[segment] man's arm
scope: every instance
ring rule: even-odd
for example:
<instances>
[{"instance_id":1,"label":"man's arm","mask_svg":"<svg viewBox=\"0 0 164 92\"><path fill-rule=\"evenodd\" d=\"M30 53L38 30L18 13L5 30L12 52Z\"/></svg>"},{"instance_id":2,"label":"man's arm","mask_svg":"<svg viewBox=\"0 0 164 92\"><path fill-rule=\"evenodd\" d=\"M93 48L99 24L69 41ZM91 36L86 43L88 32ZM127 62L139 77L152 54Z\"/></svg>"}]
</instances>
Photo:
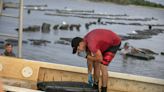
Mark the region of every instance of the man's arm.
<instances>
[{"instance_id":1,"label":"man's arm","mask_svg":"<svg viewBox=\"0 0 164 92\"><path fill-rule=\"evenodd\" d=\"M87 55L87 60L92 61L101 62L103 59L102 54L100 50L96 50L98 51L93 55L95 56Z\"/></svg>"}]
</instances>

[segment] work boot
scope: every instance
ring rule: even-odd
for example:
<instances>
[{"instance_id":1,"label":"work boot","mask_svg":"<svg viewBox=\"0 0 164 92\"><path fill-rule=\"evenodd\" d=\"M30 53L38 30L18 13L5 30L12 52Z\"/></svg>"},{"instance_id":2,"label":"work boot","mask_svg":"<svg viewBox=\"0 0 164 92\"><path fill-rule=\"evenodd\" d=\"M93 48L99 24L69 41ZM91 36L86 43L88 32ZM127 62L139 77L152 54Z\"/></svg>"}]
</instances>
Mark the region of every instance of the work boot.
<instances>
[{"instance_id":1,"label":"work boot","mask_svg":"<svg viewBox=\"0 0 164 92\"><path fill-rule=\"evenodd\" d=\"M101 92L107 92L107 87L101 87Z\"/></svg>"},{"instance_id":2,"label":"work boot","mask_svg":"<svg viewBox=\"0 0 164 92\"><path fill-rule=\"evenodd\" d=\"M96 89L98 91L96 92L100 92L99 89L99 82L94 81L93 85L93 89Z\"/></svg>"},{"instance_id":3,"label":"work boot","mask_svg":"<svg viewBox=\"0 0 164 92\"><path fill-rule=\"evenodd\" d=\"M98 89L99 87L97 86L99 85L94 83L93 86L94 89Z\"/></svg>"}]
</instances>

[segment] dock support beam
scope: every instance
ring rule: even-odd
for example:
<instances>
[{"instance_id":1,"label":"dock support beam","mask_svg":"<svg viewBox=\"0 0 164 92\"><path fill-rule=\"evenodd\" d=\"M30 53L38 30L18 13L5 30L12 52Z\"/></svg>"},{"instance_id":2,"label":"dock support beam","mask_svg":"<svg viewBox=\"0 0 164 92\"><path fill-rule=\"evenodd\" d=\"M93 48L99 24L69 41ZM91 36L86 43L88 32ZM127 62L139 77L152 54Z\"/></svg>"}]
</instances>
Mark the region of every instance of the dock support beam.
<instances>
[{"instance_id":1,"label":"dock support beam","mask_svg":"<svg viewBox=\"0 0 164 92\"><path fill-rule=\"evenodd\" d=\"M19 30L18 39L19 37L18 42L18 57L21 58L22 56L22 35L23 31L22 33L23 29L23 0L20 0L20 2L19 9L20 7L19 12Z\"/></svg>"},{"instance_id":2,"label":"dock support beam","mask_svg":"<svg viewBox=\"0 0 164 92\"><path fill-rule=\"evenodd\" d=\"M0 0L0 16L2 14L3 4L3 0Z\"/></svg>"}]
</instances>

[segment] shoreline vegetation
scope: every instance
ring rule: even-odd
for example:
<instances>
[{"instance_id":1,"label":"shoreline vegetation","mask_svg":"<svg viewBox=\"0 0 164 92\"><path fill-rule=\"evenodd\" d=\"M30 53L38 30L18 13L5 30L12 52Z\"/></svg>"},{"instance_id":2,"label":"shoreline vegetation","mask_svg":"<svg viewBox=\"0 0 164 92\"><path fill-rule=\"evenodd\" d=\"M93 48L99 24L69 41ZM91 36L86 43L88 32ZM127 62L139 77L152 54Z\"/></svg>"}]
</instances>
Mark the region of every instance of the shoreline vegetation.
<instances>
[{"instance_id":1,"label":"shoreline vegetation","mask_svg":"<svg viewBox=\"0 0 164 92\"><path fill-rule=\"evenodd\" d=\"M88 1L102 2L109 2L117 4L126 5L133 5L144 6L149 7L160 8L164 8L164 5L152 2L144 0L90 0Z\"/></svg>"}]
</instances>

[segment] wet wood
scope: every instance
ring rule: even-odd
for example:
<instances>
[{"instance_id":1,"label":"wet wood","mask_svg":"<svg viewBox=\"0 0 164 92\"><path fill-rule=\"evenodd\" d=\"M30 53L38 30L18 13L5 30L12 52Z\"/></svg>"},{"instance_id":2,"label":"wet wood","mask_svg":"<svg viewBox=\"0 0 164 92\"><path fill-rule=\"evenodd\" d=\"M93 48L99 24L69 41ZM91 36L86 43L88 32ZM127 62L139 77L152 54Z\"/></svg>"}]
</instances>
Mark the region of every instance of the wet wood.
<instances>
[{"instance_id":1,"label":"wet wood","mask_svg":"<svg viewBox=\"0 0 164 92\"><path fill-rule=\"evenodd\" d=\"M153 56L153 55L141 53L127 53L126 56L131 57L132 57L143 60L151 60L156 58Z\"/></svg>"},{"instance_id":2,"label":"wet wood","mask_svg":"<svg viewBox=\"0 0 164 92\"><path fill-rule=\"evenodd\" d=\"M84 15L86 16L82 15L74 14L69 13L71 14L61 13L45 13L45 15L54 16L58 16L71 17L85 18L88 19L86 18L91 19L98 19L99 18L103 19L116 20L120 20L133 21L147 21L156 20L158 19L146 18L128 18L116 17L102 16L88 16ZM118 16L116 15L110 15L113 16Z\"/></svg>"}]
</instances>

